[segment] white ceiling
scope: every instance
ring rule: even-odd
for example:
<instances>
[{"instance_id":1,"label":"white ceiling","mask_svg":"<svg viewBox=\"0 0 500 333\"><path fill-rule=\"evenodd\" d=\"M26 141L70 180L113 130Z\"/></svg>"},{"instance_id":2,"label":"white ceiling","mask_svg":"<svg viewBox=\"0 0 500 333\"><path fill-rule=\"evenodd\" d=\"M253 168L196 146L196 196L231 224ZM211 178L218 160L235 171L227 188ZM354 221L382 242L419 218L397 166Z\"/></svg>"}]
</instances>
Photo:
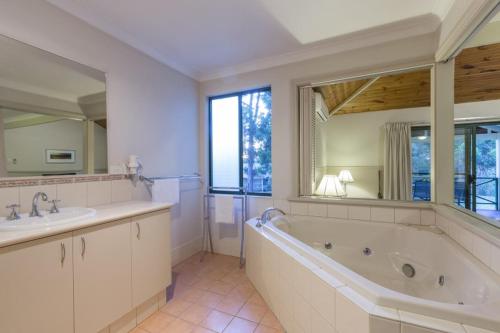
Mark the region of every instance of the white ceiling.
<instances>
[{"instance_id":1,"label":"white ceiling","mask_svg":"<svg viewBox=\"0 0 500 333\"><path fill-rule=\"evenodd\" d=\"M28 45L22 43L4 36L0 36L0 86L32 93L45 96L76 102L79 97L105 91L105 78L103 73Z\"/></svg>"},{"instance_id":2,"label":"white ceiling","mask_svg":"<svg viewBox=\"0 0 500 333\"><path fill-rule=\"evenodd\" d=\"M435 31L455 0L250 0L140 0L87 0L83 1L67 0L46 0L51 3L157 59L195 78L203 80L228 74L272 66L315 57L340 50L347 39L355 40L357 48L374 42L381 42Z\"/></svg>"}]
</instances>

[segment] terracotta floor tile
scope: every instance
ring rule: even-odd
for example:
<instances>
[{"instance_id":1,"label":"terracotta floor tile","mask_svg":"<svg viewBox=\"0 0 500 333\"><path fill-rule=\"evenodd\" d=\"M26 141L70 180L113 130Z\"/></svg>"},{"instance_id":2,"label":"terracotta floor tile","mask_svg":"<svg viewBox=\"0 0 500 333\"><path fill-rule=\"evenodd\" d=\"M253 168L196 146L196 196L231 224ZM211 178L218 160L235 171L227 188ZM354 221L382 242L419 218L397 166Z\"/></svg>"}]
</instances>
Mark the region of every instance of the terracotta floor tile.
<instances>
[{"instance_id":1,"label":"terracotta floor tile","mask_svg":"<svg viewBox=\"0 0 500 333\"><path fill-rule=\"evenodd\" d=\"M245 304L245 300L243 300L236 298L226 297L214 308L216 309L223 312L227 313L231 315L236 315L243 306Z\"/></svg>"},{"instance_id":2,"label":"terracotta floor tile","mask_svg":"<svg viewBox=\"0 0 500 333\"><path fill-rule=\"evenodd\" d=\"M139 327L137 327L130 332L131 333L149 333L143 329Z\"/></svg>"},{"instance_id":3,"label":"terracotta floor tile","mask_svg":"<svg viewBox=\"0 0 500 333\"><path fill-rule=\"evenodd\" d=\"M249 303L262 306L266 306L266 304L264 300L260 295L258 292L254 292L250 298L248 299L248 303Z\"/></svg>"},{"instance_id":4,"label":"terracotta floor tile","mask_svg":"<svg viewBox=\"0 0 500 333\"><path fill-rule=\"evenodd\" d=\"M268 309L268 310L265 314L260 323L266 326L276 329L282 329L281 325L279 321L271 310Z\"/></svg>"},{"instance_id":5,"label":"terracotta floor tile","mask_svg":"<svg viewBox=\"0 0 500 333\"><path fill-rule=\"evenodd\" d=\"M208 315L211 311L211 308L205 306L197 305L199 304L194 304L186 309L186 310L178 317L184 320L188 321L194 324L198 324L204 320Z\"/></svg>"},{"instance_id":6,"label":"terracotta floor tile","mask_svg":"<svg viewBox=\"0 0 500 333\"><path fill-rule=\"evenodd\" d=\"M215 293L222 295L227 295L234 287L234 285L232 284L220 281L214 281L208 290Z\"/></svg>"},{"instance_id":7,"label":"terracotta floor tile","mask_svg":"<svg viewBox=\"0 0 500 333\"><path fill-rule=\"evenodd\" d=\"M199 278L199 280L195 283L192 286L195 288L206 291L210 289L216 280L214 280L207 278L203 277L205 278Z\"/></svg>"},{"instance_id":8,"label":"terracotta floor tile","mask_svg":"<svg viewBox=\"0 0 500 333\"><path fill-rule=\"evenodd\" d=\"M215 333L214 331L207 329L203 327L198 326L198 327L195 328L192 333Z\"/></svg>"},{"instance_id":9,"label":"terracotta floor tile","mask_svg":"<svg viewBox=\"0 0 500 333\"><path fill-rule=\"evenodd\" d=\"M208 273L206 277L215 280L219 280L225 276L225 272L223 270L217 269L213 271L209 273Z\"/></svg>"},{"instance_id":10,"label":"terracotta floor tile","mask_svg":"<svg viewBox=\"0 0 500 333\"><path fill-rule=\"evenodd\" d=\"M195 326L193 324L178 318L168 326L161 332L164 333L190 333L194 330Z\"/></svg>"},{"instance_id":11,"label":"terracotta floor tile","mask_svg":"<svg viewBox=\"0 0 500 333\"><path fill-rule=\"evenodd\" d=\"M204 291L194 288L189 288L181 293L177 296L176 297L184 300L187 301L195 303L198 302L201 297L202 296L203 296ZM174 290L174 294L175 296L175 292Z\"/></svg>"},{"instance_id":12,"label":"terracotta floor tile","mask_svg":"<svg viewBox=\"0 0 500 333\"><path fill-rule=\"evenodd\" d=\"M160 311L177 317L193 304L192 302L186 301L180 298L175 298L171 300L167 302L168 303L161 308L160 307Z\"/></svg>"},{"instance_id":13,"label":"terracotta floor tile","mask_svg":"<svg viewBox=\"0 0 500 333\"><path fill-rule=\"evenodd\" d=\"M268 309L266 307L249 303L246 303L238 313L237 316L238 317L249 320L254 322L259 323L264 316Z\"/></svg>"},{"instance_id":14,"label":"terracotta floor tile","mask_svg":"<svg viewBox=\"0 0 500 333\"><path fill-rule=\"evenodd\" d=\"M277 329L260 324L254 332L255 333L283 333L284 331L280 329Z\"/></svg>"},{"instance_id":15,"label":"terracotta floor tile","mask_svg":"<svg viewBox=\"0 0 500 333\"><path fill-rule=\"evenodd\" d=\"M139 327L151 333L163 333L164 329L176 319L175 317L162 312L157 312L151 316L141 323Z\"/></svg>"},{"instance_id":16,"label":"terracotta floor tile","mask_svg":"<svg viewBox=\"0 0 500 333\"><path fill-rule=\"evenodd\" d=\"M213 293L212 292L204 291L201 296L196 302L198 304L206 306L213 308L219 303L223 300L223 296Z\"/></svg>"},{"instance_id":17,"label":"terracotta floor tile","mask_svg":"<svg viewBox=\"0 0 500 333\"><path fill-rule=\"evenodd\" d=\"M272 313L247 277L244 270L240 269L238 258L221 255L206 254L203 262L200 262L200 254L196 254L173 268L174 274L174 282L169 293L171 298L167 304L161 308L159 312L146 320L132 333L252 333L283 333L280 323Z\"/></svg>"},{"instance_id":18,"label":"terracotta floor tile","mask_svg":"<svg viewBox=\"0 0 500 333\"><path fill-rule=\"evenodd\" d=\"M216 310L212 310L212 311L199 325L217 332L220 333L224 330L234 317L225 313Z\"/></svg>"},{"instance_id":19,"label":"terracotta floor tile","mask_svg":"<svg viewBox=\"0 0 500 333\"><path fill-rule=\"evenodd\" d=\"M250 333L254 332L254 331L257 326L257 324L253 322L243 319L235 317L223 332L226 333Z\"/></svg>"}]
</instances>

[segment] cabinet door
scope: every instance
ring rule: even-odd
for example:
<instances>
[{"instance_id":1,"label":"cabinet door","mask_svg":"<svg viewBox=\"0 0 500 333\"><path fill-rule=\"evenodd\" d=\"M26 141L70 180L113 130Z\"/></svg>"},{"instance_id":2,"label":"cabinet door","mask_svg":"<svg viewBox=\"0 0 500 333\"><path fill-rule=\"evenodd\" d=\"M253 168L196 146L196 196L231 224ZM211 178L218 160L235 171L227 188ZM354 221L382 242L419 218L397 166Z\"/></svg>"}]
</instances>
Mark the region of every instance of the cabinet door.
<instances>
[{"instance_id":1,"label":"cabinet door","mask_svg":"<svg viewBox=\"0 0 500 333\"><path fill-rule=\"evenodd\" d=\"M153 296L166 287L171 284L171 252L170 229L170 213L167 211L160 211L143 215L132 219L132 273L133 305L137 306Z\"/></svg>"},{"instance_id":2,"label":"cabinet door","mask_svg":"<svg viewBox=\"0 0 500 333\"><path fill-rule=\"evenodd\" d=\"M69 233L8 247L0 249L0 333L67 333L73 331L73 279L71 234Z\"/></svg>"},{"instance_id":3,"label":"cabinet door","mask_svg":"<svg viewBox=\"0 0 500 333\"><path fill-rule=\"evenodd\" d=\"M132 309L131 302L131 261L130 220L123 220L117 222L109 223L99 226L83 229L73 233L74 265L75 333L96 333Z\"/></svg>"}]
</instances>

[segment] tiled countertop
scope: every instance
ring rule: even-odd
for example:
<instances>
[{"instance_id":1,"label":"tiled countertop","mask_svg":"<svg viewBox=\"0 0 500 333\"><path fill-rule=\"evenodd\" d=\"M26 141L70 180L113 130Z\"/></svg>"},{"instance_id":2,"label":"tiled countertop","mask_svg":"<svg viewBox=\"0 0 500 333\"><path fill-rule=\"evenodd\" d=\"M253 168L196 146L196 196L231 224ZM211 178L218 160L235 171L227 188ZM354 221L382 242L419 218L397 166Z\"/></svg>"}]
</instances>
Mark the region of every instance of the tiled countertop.
<instances>
[{"instance_id":1,"label":"tiled countertop","mask_svg":"<svg viewBox=\"0 0 500 333\"><path fill-rule=\"evenodd\" d=\"M156 211L170 208L173 205L169 203L159 203L147 201L129 201L100 206L92 207L96 210L96 214L92 217L83 219L73 222L59 225L51 227L31 230L7 231L0 231L0 248L3 247L41 238L72 231L108 222Z\"/></svg>"}]
</instances>

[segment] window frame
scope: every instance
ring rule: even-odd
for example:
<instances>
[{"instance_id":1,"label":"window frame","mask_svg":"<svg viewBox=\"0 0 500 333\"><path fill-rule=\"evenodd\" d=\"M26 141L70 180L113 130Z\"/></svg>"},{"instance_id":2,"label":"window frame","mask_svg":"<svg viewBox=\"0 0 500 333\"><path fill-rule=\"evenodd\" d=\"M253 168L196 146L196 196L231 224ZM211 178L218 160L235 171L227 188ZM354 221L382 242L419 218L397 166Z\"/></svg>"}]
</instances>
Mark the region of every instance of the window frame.
<instances>
[{"instance_id":1,"label":"window frame","mask_svg":"<svg viewBox=\"0 0 500 333\"><path fill-rule=\"evenodd\" d=\"M262 87L219 95L209 96L208 99L208 152L209 186L208 191L212 194L226 194L241 195L245 194L245 191L241 189L237 190L223 189L219 190L215 190L212 188L213 184L213 168L212 164L213 160L212 133L212 101L218 99L234 97L238 97L238 116L239 122L238 126L239 134L239 187L243 188L244 184L243 163L243 133L242 100L242 96L250 93L267 92L271 93L271 99L272 97L272 91L271 86ZM272 189L270 193L264 192L246 192L247 195L268 197L272 197ZM271 109L271 124L272 122L272 107ZM271 136L272 134L272 124L271 126Z\"/></svg>"}]
</instances>

